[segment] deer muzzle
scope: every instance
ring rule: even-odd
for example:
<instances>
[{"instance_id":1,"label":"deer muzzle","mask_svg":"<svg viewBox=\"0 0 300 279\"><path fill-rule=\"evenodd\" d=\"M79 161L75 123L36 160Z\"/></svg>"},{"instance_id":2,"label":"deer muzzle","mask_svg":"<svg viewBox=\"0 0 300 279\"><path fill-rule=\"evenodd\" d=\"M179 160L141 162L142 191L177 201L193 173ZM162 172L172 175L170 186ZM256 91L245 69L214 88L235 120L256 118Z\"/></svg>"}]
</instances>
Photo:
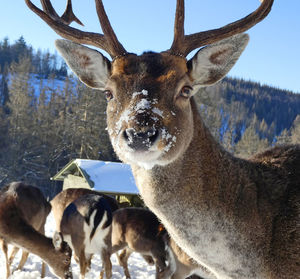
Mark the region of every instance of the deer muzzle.
<instances>
[{"instance_id":1,"label":"deer muzzle","mask_svg":"<svg viewBox=\"0 0 300 279\"><path fill-rule=\"evenodd\" d=\"M123 137L125 141L128 146L129 147L135 151L147 151L158 141L159 137L159 131L154 128L150 128L144 131L137 131L133 128L129 128L123 131Z\"/></svg>"}]
</instances>

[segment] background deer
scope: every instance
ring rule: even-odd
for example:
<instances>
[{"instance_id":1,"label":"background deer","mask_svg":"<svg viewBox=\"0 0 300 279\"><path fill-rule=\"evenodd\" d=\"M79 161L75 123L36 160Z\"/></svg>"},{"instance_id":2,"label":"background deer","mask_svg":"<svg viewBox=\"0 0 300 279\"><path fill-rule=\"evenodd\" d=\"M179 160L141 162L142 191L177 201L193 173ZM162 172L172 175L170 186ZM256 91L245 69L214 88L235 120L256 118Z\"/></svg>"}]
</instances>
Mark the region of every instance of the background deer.
<instances>
[{"instance_id":1,"label":"background deer","mask_svg":"<svg viewBox=\"0 0 300 279\"><path fill-rule=\"evenodd\" d=\"M117 202L115 198L93 190L85 188L69 188L67 189L62 191L57 194L51 201L52 211L55 221L56 227L56 231L60 233L60 227L61 221L64 211L70 203L71 203L80 197L84 195L89 194L98 195L105 198L109 204L112 212L113 212L119 208L118 202Z\"/></svg>"},{"instance_id":2,"label":"background deer","mask_svg":"<svg viewBox=\"0 0 300 279\"><path fill-rule=\"evenodd\" d=\"M11 184L1 189L0 202L0 238L7 244L11 244L21 248L25 251L35 254L43 259L49 266L51 271L60 278L68 279L72 278L72 273L70 269L71 252L69 247L64 243L61 246L60 251L55 249L50 238L44 236L44 230L40 228L45 224L45 217L49 214L50 206L41 195L40 191L36 188L22 183L11 183ZM36 230L33 226L37 226L40 231ZM39 227L37 224L40 222Z\"/></svg>"},{"instance_id":3,"label":"background deer","mask_svg":"<svg viewBox=\"0 0 300 279\"><path fill-rule=\"evenodd\" d=\"M1 189L1 193L5 193L8 189L18 189L18 192L20 195L18 199L18 207L27 223L29 224L36 230L42 234L45 234L45 229L44 229L47 217L51 209L51 205L47 201L41 191L37 188L30 185L26 185L20 182L14 182L6 186ZM8 249L6 241L3 239L1 239L1 246L4 253L6 264L6 278L10 277L10 267L12 263L15 256L19 250L19 247L15 246L13 248L10 256L8 259ZM27 259L29 254L27 250L22 250L22 256L18 266L16 270L22 269ZM42 264L41 277L45 277L45 266L44 261Z\"/></svg>"},{"instance_id":4,"label":"background deer","mask_svg":"<svg viewBox=\"0 0 300 279\"><path fill-rule=\"evenodd\" d=\"M156 278L162 278L159 274L163 272L166 274L170 274L167 270L166 262L167 258L165 247L164 235L167 233L157 218L151 211L141 208L122 208L113 213L111 240L112 245L111 254L115 253L121 250L123 250L118 257L120 265L123 267L126 278L131 278L128 268L128 259L133 252L140 253L149 264L155 264L156 268Z\"/></svg>"},{"instance_id":5,"label":"background deer","mask_svg":"<svg viewBox=\"0 0 300 279\"><path fill-rule=\"evenodd\" d=\"M57 226L57 230L54 235L54 244L59 249L64 240L68 243L74 252L74 257L80 267L80 278L84 278L86 273L90 267L92 257L94 253L100 253L104 269L100 274L100 278L103 278L105 269L106 278L111 278L112 272L111 274L112 267L110 259L111 243L111 233L112 211L109 201L115 206L114 199L107 196L103 197L100 193L94 194L95 191L83 191L89 189L70 189L69 191L65 191L57 195L52 202L53 208L57 205L59 210L54 209L54 216ZM61 214L62 205L66 205L61 217ZM78 195L79 197L74 200L69 201ZM63 201L60 205L59 201ZM71 195L66 195L68 193Z\"/></svg>"},{"instance_id":6,"label":"background deer","mask_svg":"<svg viewBox=\"0 0 300 279\"><path fill-rule=\"evenodd\" d=\"M199 87L211 85L223 78L233 66L248 43L248 36L242 33L266 17L271 9L274 0L264 0L257 10L242 19L220 28L188 35L184 35L184 0L177 0L174 34L174 39L170 49L159 53L147 52L139 56L127 52L117 38L110 24L101 1L96 0L96 8L102 28L103 34L84 32L67 25L76 19L69 4L62 18L58 16L49 1L43 0L43 11L27 0L28 7L37 14L61 36L72 41L58 40L56 46L71 68L84 83L91 87L104 90L108 102L107 111L107 122L109 135L114 149L121 160L131 165L140 192L146 204L160 219L173 239L188 255L215 274L217 278L280 278L289 279L296 278L300 272L297 262L300 256L299 210L300 152L299 146L288 146L271 149L249 160L244 160L234 157L219 145L205 126L198 112L193 95L197 93ZM111 62L101 54L77 43L93 45L107 51L112 58ZM205 45L188 62L185 58L191 51Z\"/></svg>"},{"instance_id":7,"label":"background deer","mask_svg":"<svg viewBox=\"0 0 300 279\"><path fill-rule=\"evenodd\" d=\"M123 267L126 278L130 278L130 274L128 268L128 259L133 252L140 253L148 263L156 265L156 278L161 279L182 279L194 274L199 275L206 279L215 279L216 277L207 270L192 259L171 239L163 226L152 212L147 209L141 208L123 208L113 212L112 231L112 254L123 249L118 258L121 266Z\"/></svg>"}]
</instances>

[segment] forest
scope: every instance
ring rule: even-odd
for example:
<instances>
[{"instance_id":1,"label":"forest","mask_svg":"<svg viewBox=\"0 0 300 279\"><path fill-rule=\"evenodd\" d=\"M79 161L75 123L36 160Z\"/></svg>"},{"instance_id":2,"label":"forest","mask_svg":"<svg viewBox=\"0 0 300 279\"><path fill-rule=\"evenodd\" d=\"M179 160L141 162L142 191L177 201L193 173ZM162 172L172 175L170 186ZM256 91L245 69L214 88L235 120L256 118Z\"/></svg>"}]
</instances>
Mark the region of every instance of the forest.
<instances>
[{"instance_id":1,"label":"forest","mask_svg":"<svg viewBox=\"0 0 300 279\"><path fill-rule=\"evenodd\" d=\"M106 129L106 100L101 92L88 88L78 81L68 70L66 65L57 54L52 54L47 51L35 50L21 37L11 44L8 38L4 38L0 43L0 187L12 181L22 180L42 188L46 196L53 197L62 186L49 179L54 175L73 158L82 158L112 161L118 161L111 146ZM201 89L195 97L201 114L204 120L217 140L230 152L240 157L247 157L268 147L283 144L300 142L300 95L292 92L245 80L233 78L227 78L213 86Z\"/></svg>"}]
</instances>

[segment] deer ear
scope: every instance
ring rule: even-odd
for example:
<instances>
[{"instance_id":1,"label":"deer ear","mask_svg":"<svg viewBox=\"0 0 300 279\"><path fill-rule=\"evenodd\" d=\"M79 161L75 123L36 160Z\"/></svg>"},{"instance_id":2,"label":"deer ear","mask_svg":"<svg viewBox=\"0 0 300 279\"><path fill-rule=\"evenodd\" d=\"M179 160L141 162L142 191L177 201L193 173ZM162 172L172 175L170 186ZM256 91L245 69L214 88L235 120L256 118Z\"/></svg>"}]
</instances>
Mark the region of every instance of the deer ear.
<instances>
[{"instance_id":1,"label":"deer ear","mask_svg":"<svg viewBox=\"0 0 300 279\"><path fill-rule=\"evenodd\" d=\"M194 81L194 85L199 86L206 86L211 85L222 79L231 69L234 65L238 59L245 48L249 40L249 36L246 34L238 34L226 39L222 40L217 43L209 45L199 50L195 55L188 63L189 70L192 77Z\"/></svg>"},{"instance_id":2,"label":"deer ear","mask_svg":"<svg viewBox=\"0 0 300 279\"><path fill-rule=\"evenodd\" d=\"M99 52L79 44L66 40L59 39L55 41L55 45L60 54L62 55L68 65L83 83L90 87L103 90L105 86L109 76L110 72L110 61Z\"/></svg>"}]
</instances>

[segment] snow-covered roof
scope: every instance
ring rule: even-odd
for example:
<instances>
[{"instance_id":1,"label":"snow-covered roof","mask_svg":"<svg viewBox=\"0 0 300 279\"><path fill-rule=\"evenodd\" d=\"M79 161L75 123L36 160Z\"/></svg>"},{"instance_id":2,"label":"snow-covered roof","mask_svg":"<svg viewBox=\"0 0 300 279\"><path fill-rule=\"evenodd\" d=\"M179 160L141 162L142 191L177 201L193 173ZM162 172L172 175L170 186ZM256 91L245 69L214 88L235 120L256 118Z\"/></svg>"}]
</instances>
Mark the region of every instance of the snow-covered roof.
<instances>
[{"instance_id":1,"label":"snow-covered roof","mask_svg":"<svg viewBox=\"0 0 300 279\"><path fill-rule=\"evenodd\" d=\"M52 178L55 180L63 180L66 174L70 173L70 169L74 169L75 165L82 175L88 182L93 189L99 191L108 193L135 194L139 193L137 188L135 182L131 169L130 165L121 163L100 161L96 160L79 159L75 159L66 166L57 174Z\"/></svg>"}]
</instances>

